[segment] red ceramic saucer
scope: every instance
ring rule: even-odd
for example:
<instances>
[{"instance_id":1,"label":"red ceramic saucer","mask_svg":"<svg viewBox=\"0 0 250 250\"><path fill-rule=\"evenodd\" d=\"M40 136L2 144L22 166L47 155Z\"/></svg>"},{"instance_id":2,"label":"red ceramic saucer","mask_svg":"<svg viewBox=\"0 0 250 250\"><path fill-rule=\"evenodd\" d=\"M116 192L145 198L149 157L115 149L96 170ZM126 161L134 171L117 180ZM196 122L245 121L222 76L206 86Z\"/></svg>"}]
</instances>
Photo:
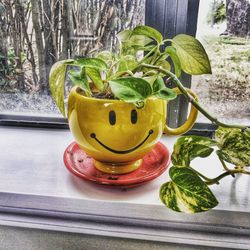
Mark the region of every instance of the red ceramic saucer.
<instances>
[{"instance_id":1,"label":"red ceramic saucer","mask_svg":"<svg viewBox=\"0 0 250 250\"><path fill-rule=\"evenodd\" d=\"M74 142L67 147L64 153L64 162L68 170L75 175L84 179L90 181L110 187L116 187L127 188L137 186L145 183L154 179L159 176L165 171L168 166L170 162L170 154L168 150L162 143L158 142L152 150L148 154L144 156L141 166L136 170L132 172L125 174L110 174L102 172L96 169L93 164L94 160L90 157Z\"/></svg>"}]
</instances>

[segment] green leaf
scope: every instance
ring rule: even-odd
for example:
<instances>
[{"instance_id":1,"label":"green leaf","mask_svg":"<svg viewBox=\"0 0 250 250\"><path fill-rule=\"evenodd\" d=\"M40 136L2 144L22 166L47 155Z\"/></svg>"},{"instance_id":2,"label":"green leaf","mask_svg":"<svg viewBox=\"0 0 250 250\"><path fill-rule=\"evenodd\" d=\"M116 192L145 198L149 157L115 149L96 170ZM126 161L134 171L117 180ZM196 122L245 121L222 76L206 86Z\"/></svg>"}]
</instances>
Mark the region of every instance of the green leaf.
<instances>
[{"instance_id":1,"label":"green leaf","mask_svg":"<svg viewBox=\"0 0 250 250\"><path fill-rule=\"evenodd\" d=\"M216 141L218 142L218 146L220 150L217 151L218 156L222 159L237 166L243 167L246 166L250 166L250 132L246 131L242 131L241 129L229 128L219 128L216 130L215 137Z\"/></svg>"},{"instance_id":2,"label":"green leaf","mask_svg":"<svg viewBox=\"0 0 250 250\"><path fill-rule=\"evenodd\" d=\"M166 87L164 81L162 77L158 76L154 83L153 84L153 89L154 95L161 99L167 100L171 100L175 99L177 95L175 91Z\"/></svg>"},{"instance_id":3,"label":"green leaf","mask_svg":"<svg viewBox=\"0 0 250 250\"><path fill-rule=\"evenodd\" d=\"M191 36L183 34L181 34L174 37L172 46L175 47L178 58L180 59L181 65L182 70L187 73L193 75L207 74L211 74L211 69L210 62L207 55L205 50L201 43L198 40Z\"/></svg>"},{"instance_id":4,"label":"green leaf","mask_svg":"<svg viewBox=\"0 0 250 250\"><path fill-rule=\"evenodd\" d=\"M168 182L162 185L160 191L160 197L162 202L169 208L175 211L179 212L194 213L206 211L213 208L219 203L211 191L208 187L194 171L188 168L171 167L169 173L172 180L171 182Z\"/></svg>"},{"instance_id":5,"label":"green leaf","mask_svg":"<svg viewBox=\"0 0 250 250\"><path fill-rule=\"evenodd\" d=\"M123 42L129 40L130 37L132 33L132 30L127 30L129 29L125 30L124 30L118 33L116 36L118 38L119 42Z\"/></svg>"},{"instance_id":6,"label":"green leaf","mask_svg":"<svg viewBox=\"0 0 250 250\"><path fill-rule=\"evenodd\" d=\"M157 66L161 66L162 68L170 71L171 67L172 66L168 63L170 62L168 62L164 59L158 61L154 64Z\"/></svg>"},{"instance_id":7,"label":"green leaf","mask_svg":"<svg viewBox=\"0 0 250 250\"><path fill-rule=\"evenodd\" d=\"M109 84L114 95L121 100L126 101L124 102L134 103L142 101L148 97L152 94L152 90L150 84L146 81L140 78L130 77L122 78L121 78L114 80L109 81Z\"/></svg>"},{"instance_id":8,"label":"green leaf","mask_svg":"<svg viewBox=\"0 0 250 250\"><path fill-rule=\"evenodd\" d=\"M153 28L148 26L139 26L135 27L132 31L131 36L138 35L140 35L148 37L154 39L154 40L158 42L156 43L161 43L163 39L163 38L160 32Z\"/></svg>"},{"instance_id":9,"label":"green leaf","mask_svg":"<svg viewBox=\"0 0 250 250\"><path fill-rule=\"evenodd\" d=\"M158 76L156 80L154 81L153 86L153 92L157 92L166 87L164 81L162 77Z\"/></svg>"},{"instance_id":10,"label":"green leaf","mask_svg":"<svg viewBox=\"0 0 250 250\"><path fill-rule=\"evenodd\" d=\"M86 72L86 73L92 81L98 90L103 91L104 85L102 80L101 75L99 70L95 68L85 68Z\"/></svg>"},{"instance_id":11,"label":"green leaf","mask_svg":"<svg viewBox=\"0 0 250 250\"><path fill-rule=\"evenodd\" d=\"M135 57L131 55L125 55L127 56L123 56L119 61L118 72L123 71L133 70L138 64L138 63Z\"/></svg>"},{"instance_id":12,"label":"green leaf","mask_svg":"<svg viewBox=\"0 0 250 250\"><path fill-rule=\"evenodd\" d=\"M91 92L87 77L84 69L82 69L82 72L78 72L74 70L71 70L68 72L70 80L71 80L74 86L78 86L82 88L86 93L87 96L91 95Z\"/></svg>"},{"instance_id":13,"label":"green leaf","mask_svg":"<svg viewBox=\"0 0 250 250\"><path fill-rule=\"evenodd\" d=\"M75 61L70 59L68 60L59 61L53 65L50 71L49 80L50 89L52 97L60 111L64 117L66 116L65 112L64 97L64 90L65 78L67 66L69 64L71 64Z\"/></svg>"},{"instance_id":14,"label":"green leaf","mask_svg":"<svg viewBox=\"0 0 250 250\"><path fill-rule=\"evenodd\" d=\"M151 86L153 86L153 84L157 78L157 74L156 76L154 71L150 72L151 71L147 72L148 74L148 76L142 78L145 80L150 83ZM149 74L152 73L152 75Z\"/></svg>"},{"instance_id":15,"label":"green leaf","mask_svg":"<svg viewBox=\"0 0 250 250\"><path fill-rule=\"evenodd\" d=\"M216 141L206 137L191 135L193 136L185 136L179 137L174 146L174 149L171 157L172 161L173 164L177 167L186 167L190 166L190 161L197 157L201 157L203 158L207 157L213 152L213 148L210 147L213 146L217 145Z\"/></svg>"},{"instance_id":16,"label":"green leaf","mask_svg":"<svg viewBox=\"0 0 250 250\"><path fill-rule=\"evenodd\" d=\"M125 43L124 42L131 46L133 45L138 46L144 46L148 44L153 41L150 37L144 35L138 34L139 35L133 34L133 30L124 30L116 35L118 39L121 43Z\"/></svg>"},{"instance_id":17,"label":"green leaf","mask_svg":"<svg viewBox=\"0 0 250 250\"><path fill-rule=\"evenodd\" d=\"M176 92L168 88L163 88L165 89L162 89L158 92L154 94L157 97L164 100L168 100L167 101L175 99L177 95Z\"/></svg>"},{"instance_id":18,"label":"green leaf","mask_svg":"<svg viewBox=\"0 0 250 250\"><path fill-rule=\"evenodd\" d=\"M135 35L131 36L132 32L132 30L125 30L117 34L117 37L120 42L121 50L123 55L136 55L136 52L140 50L148 51L152 49L152 45L147 45L153 41L151 38L141 35Z\"/></svg>"},{"instance_id":19,"label":"green leaf","mask_svg":"<svg viewBox=\"0 0 250 250\"><path fill-rule=\"evenodd\" d=\"M165 50L165 54L166 52L170 57L174 65L174 72L177 77L179 77L181 74L181 63L178 56L177 55L176 50L175 48L171 46L167 46Z\"/></svg>"},{"instance_id":20,"label":"green leaf","mask_svg":"<svg viewBox=\"0 0 250 250\"><path fill-rule=\"evenodd\" d=\"M93 68L101 70L106 70L107 68L107 64L102 60L98 58L80 58L75 60L74 65L78 66L82 66L90 68Z\"/></svg>"},{"instance_id":21,"label":"green leaf","mask_svg":"<svg viewBox=\"0 0 250 250\"><path fill-rule=\"evenodd\" d=\"M113 58L113 56L111 52L109 51L105 51L107 50L103 51L102 51L97 54L96 55L95 57L102 60L103 61L109 66L111 65Z\"/></svg>"}]
</instances>

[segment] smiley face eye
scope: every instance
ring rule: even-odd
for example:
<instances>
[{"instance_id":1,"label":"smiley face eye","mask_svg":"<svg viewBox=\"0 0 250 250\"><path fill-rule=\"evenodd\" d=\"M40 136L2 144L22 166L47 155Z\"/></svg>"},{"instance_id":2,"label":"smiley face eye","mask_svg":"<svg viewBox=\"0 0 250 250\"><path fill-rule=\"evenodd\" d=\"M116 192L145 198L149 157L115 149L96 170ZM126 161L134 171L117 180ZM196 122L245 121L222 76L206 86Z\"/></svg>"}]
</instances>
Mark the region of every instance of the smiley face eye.
<instances>
[{"instance_id":1,"label":"smiley face eye","mask_svg":"<svg viewBox=\"0 0 250 250\"><path fill-rule=\"evenodd\" d=\"M132 110L131 113L131 123L134 124L137 122L137 111L136 110Z\"/></svg>"},{"instance_id":2,"label":"smiley face eye","mask_svg":"<svg viewBox=\"0 0 250 250\"><path fill-rule=\"evenodd\" d=\"M116 115L115 111L110 111L109 114L109 122L111 125L115 125L116 121Z\"/></svg>"}]
</instances>

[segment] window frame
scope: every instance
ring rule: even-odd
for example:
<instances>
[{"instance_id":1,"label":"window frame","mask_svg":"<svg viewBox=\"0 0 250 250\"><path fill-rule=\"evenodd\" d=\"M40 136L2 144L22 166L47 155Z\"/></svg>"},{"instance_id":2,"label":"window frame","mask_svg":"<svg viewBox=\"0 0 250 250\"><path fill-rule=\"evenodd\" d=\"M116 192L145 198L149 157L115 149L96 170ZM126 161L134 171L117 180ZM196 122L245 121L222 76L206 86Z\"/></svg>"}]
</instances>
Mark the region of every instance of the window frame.
<instances>
[{"instance_id":1,"label":"window frame","mask_svg":"<svg viewBox=\"0 0 250 250\"><path fill-rule=\"evenodd\" d=\"M0 206L0 217L1 225L16 227L20 227L68 232L90 235L124 238L157 242L178 244L186 246L214 246L218 247L247 249L249 241L250 230L248 220L249 216L249 212L239 212L220 210L213 210L204 214L187 215L178 213L173 213L165 208L164 206L126 203L122 202L109 202L60 197L44 196L16 193L1 193ZM59 129L68 129L68 124L66 119L58 117L0 114L0 125L7 126L48 128ZM179 108L181 107L187 107L184 97L174 103L168 106L169 122L170 127L179 126L185 118L187 114L187 108ZM165 11L169 5L165 4L175 2L179 7L186 10L188 15L188 10L194 10L194 4L197 8L197 0L187 0L183 1L173 0L164 0ZM189 133L206 133L211 137L216 127L214 124L196 124ZM159 0L147 1L146 2L146 14L152 4L159 7L163 1ZM182 80L189 84L185 85L190 88L191 80L191 76L183 75ZM180 28L175 27L175 33ZM164 25L166 25L166 21L163 17L164 21ZM155 21L155 25L161 24ZM195 18L191 15L190 19ZM182 20L186 19L182 16Z\"/></svg>"},{"instance_id":2,"label":"window frame","mask_svg":"<svg viewBox=\"0 0 250 250\"><path fill-rule=\"evenodd\" d=\"M161 32L164 36L170 38L180 33L184 33L195 36L197 27L199 4L199 0L152 0L145 0L145 24L155 28ZM20 126L57 128L67 129L68 127L67 120L61 117L40 116L16 114L0 114L0 125L13 126ZM167 122L170 127L174 128L183 124L187 117L188 106L188 102L182 95L175 100L168 104L167 117ZM180 78L185 87L191 88L191 76L183 73Z\"/></svg>"}]
</instances>

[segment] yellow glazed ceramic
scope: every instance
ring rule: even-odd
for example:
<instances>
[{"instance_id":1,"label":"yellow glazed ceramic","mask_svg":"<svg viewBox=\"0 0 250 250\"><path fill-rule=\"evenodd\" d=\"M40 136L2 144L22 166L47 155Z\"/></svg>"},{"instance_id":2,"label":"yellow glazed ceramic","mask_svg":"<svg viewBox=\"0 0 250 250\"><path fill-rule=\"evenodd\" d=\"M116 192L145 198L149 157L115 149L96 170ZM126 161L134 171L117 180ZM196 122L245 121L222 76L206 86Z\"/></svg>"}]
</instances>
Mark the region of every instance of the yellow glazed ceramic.
<instances>
[{"instance_id":1,"label":"yellow glazed ceramic","mask_svg":"<svg viewBox=\"0 0 250 250\"><path fill-rule=\"evenodd\" d=\"M162 135L163 131L167 134L182 134L191 128L197 117L197 110L192 108L188 119L184 125L177 129L173 129L166 127L166 111L167 103L163 100L155 98L149 98L145 103L144 107L140 109L136 108L135 105L118 100L99 99L87 97L81 94L81 89L76 87L71 90L68 101L68 118L71 131L78 145L90 156L95 160L95 167L104 172L120 174L130 172L138 168L141 162L141 158L152 149Z\"/></svg>"}]
</instances>

